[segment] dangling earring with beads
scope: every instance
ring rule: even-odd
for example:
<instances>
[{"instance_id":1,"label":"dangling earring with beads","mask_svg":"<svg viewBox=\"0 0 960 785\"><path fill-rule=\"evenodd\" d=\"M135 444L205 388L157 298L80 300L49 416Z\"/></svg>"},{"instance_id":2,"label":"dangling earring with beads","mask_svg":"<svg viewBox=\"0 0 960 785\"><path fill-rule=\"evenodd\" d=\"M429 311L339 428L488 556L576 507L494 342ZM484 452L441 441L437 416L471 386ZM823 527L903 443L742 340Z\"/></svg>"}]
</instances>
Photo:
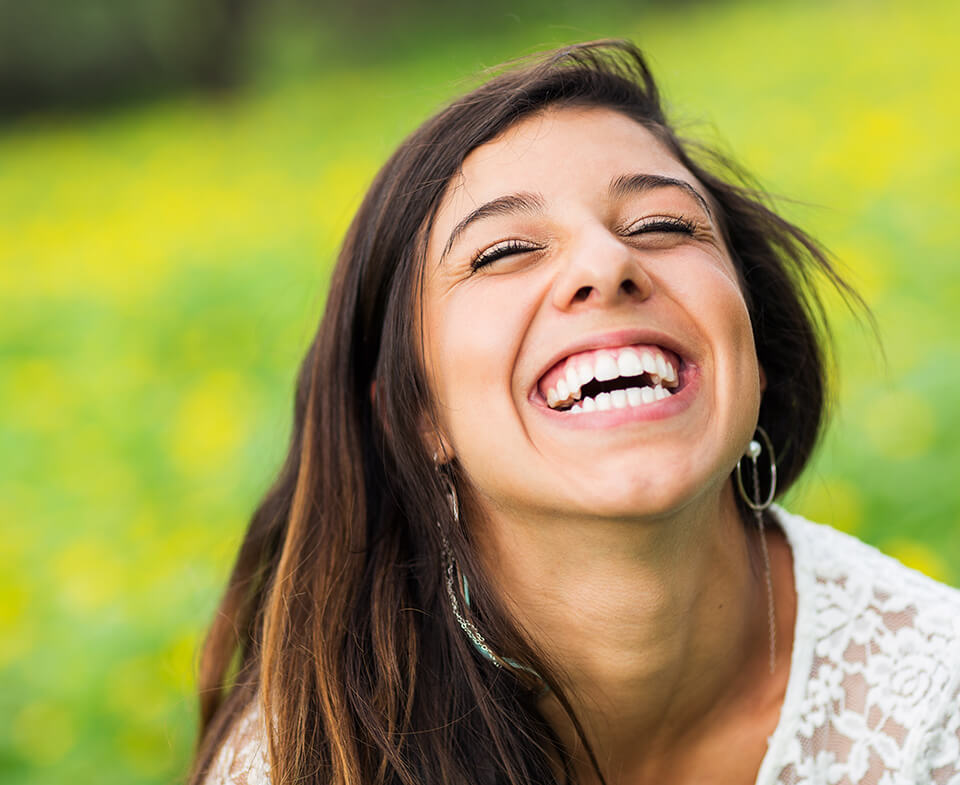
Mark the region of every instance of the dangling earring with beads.
<instances>
[{"instance_id":1,"label":"dangling earring with beads","mask_svg":"<svg viewBox=\"0 0 960 785\"><path fill-rule=\"evenodd\" d=\"M762 440L763 444L755 438L750 441L746 452L737 463L736 470L737 487L741 498L753 512L759 533L765 571L769 633L769 664L771 673L775 671L776 653L776 628L772 573L768 549L766 542L763 513L771 505L775 494L777 477L773 445L767 433L761 426L757 425L756 430ZM769 462L770 488L766 498L761 503L760 496L760 484L758 460L765 446ZM742 474L742 465L745 458L751 461L753 489L753 499L748 495L744 485Z\"/></svg>"},{"instance_id":2,"label":"dangling earring with beads","mask_svg":"<svg viewBox=\"0 0 960 785\"><path fill-rule=\"evenodd\" d=\"M437 525L440 531L446 590L450 606L458 624L477 651L487 660L498 668L508 667L531 675L541 683L540 696L550 691L543 679L535 670L511 658L500 656L492 650L471 619L467 618L461 610L460 601L461 596L466 610L470 608L469 585L466 576L459 572L448 540L442 526L438 520ZM460 523L459 502L454 484L450 477L440 470L437 453L434 453L434 462L438 472L446 486L447 498L455 525ZM456 586L459 582L462 593L458 594Z\"/></svg>"},{"instance_id":3,"label":"dangling earring with beads","mask_svg":"<svg viewBox=\"0 0 960 785\"><path fill-rule=\"evenodd\" d=\"M502 667L500 658L490 649L481 633L477 629L473 622L462 614L457 592L455 588L456 582L457 569L450 545L442 526L438 520L437 524L441 534L441 548L444 566L446 589L450 606L459 625L475 647L483 656L497 667ZM455 488L451 479L440 473L447 487L447 497L455 524L459 526L459 504ZM469 607L468 600L464 597L465 604Z\"/></svg>"}]
</instances>

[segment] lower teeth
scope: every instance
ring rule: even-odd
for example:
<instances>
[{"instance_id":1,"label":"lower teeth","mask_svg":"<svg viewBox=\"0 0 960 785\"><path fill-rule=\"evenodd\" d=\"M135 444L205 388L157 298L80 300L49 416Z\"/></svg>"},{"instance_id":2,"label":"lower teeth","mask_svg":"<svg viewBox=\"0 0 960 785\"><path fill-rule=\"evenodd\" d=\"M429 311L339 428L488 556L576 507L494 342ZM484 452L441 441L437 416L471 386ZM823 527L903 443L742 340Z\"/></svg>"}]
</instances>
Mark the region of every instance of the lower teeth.
<instances>
[{"instance_id":1,"label":"lower teeth","mask_svg":"<svg viewBox=\"0 0 960 785\"><path fill-rule=\"evenodd\" d=\"M632 388L625 390L616 390L610 393L601 393L594 397L588 397L572 405L567 411L574 413L613 410L611 409L634 408L658 401L671 396L674 393L658 384L656 387Z\"/></svg>"}]
</instances>

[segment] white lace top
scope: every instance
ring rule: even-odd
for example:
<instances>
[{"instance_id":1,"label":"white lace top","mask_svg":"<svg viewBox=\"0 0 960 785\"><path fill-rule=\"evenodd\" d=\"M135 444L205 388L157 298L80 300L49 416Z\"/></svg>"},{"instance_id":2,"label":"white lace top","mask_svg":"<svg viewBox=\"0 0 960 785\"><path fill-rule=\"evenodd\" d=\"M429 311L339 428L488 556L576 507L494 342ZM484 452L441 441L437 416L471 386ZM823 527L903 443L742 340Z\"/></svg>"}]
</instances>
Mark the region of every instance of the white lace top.
<instances>
[{"instance_id":1,"label":"white lace top","mask_svg":"<svg viewBox=\"0 0 960 785\"><path fill-rule=\"evenodd\" d=\"M774 508L792 549L798 604L790 676L778 726L772 735L756 781L757 785L960 785L960 592L923 576L852 537ZM237 724L214 761L206 785L269 785L270 777L262 719L258 707L253 705Z\"/></svg>"}]
</instances>

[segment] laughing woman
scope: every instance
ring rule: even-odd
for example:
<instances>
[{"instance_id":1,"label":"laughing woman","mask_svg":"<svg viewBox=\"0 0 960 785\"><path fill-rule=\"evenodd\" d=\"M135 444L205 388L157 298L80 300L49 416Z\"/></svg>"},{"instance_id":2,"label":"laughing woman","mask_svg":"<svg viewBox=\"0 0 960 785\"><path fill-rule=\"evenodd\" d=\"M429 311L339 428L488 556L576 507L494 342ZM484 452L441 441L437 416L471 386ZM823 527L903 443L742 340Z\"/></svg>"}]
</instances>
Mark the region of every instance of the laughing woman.
<instances>
[{"instance_id":1,"label":"laughing woman","mask_svg":"<svg viewBox=\"0 0 960 785\"><path fill-rule=\"evenodd\" d=\"M683 144L669 125L643 58L629 43L607 42L566 48L504 72L424 123L384 165L355 217L339 257L322 323L301 367L290 452L278 479L254 516L201 661L201 735L193 783L356 785L746 783L873 784L960 783L960 596L839 532L799 519L770 503L797 480L822 430L825 396L822 324L812 284L821 276L844 288L818 247L711 157Z\"/></svg>"}]
</instances>

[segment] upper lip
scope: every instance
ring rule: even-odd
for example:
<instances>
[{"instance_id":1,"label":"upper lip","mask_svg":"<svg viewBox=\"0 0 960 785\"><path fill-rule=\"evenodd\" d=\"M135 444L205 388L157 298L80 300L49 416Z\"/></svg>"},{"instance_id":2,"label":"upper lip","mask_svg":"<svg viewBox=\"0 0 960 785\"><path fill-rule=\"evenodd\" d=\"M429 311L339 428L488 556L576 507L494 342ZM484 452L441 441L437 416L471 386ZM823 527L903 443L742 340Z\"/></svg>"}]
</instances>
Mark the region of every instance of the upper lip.
<instances>
[{"instance_id":1,"label":"upper lip","mask_svg":"<svg viewBox=\"0 0 960 785\"><path fill-rule=\"evenodd\" d=\"M559 362L573 355L592 350L642 344L656 345L674 352L684 363L691 362L690 352L675 338L658 330L647 328L627 328L580 337L555 353L540 369L533 383L529 396L533 397L538 394L540 380Z\"/></svg>"}]
</instances>

